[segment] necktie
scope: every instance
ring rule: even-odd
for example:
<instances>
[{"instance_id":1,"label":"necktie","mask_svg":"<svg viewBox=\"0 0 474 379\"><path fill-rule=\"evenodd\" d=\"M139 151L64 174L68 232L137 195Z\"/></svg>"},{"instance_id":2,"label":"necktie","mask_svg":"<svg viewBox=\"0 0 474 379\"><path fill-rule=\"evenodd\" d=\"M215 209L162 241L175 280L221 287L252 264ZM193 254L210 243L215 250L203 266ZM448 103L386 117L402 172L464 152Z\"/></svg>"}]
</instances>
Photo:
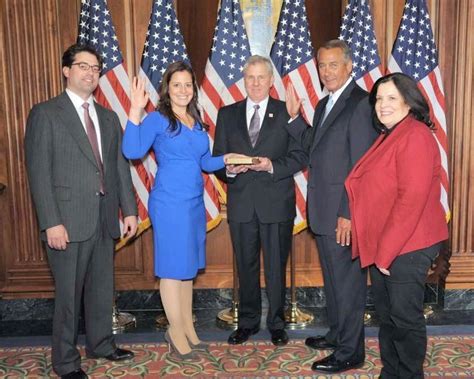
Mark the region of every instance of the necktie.
<instances>
[{"instance_id":1,"label":"necktie","mask_svg":"<svg viewBox=\"0 0 474 379\"><path fill-rule=\"evenodd\" d=\"M334 100L332 96L333 95L330 95L327 103L325 108L325 112L322 120L320 124L320 126L321 128L325 120L329 114L334 104Z\"/></svg>"},{"instance_id":2,"label":"necktie","mask_svg":"<svg viewBox=\"0 0 474 379\"><path fill-rule=\"evenodd\" d=\"M100 181L100 191L103 195L105 192L105 186L104 179L103 164L100 155L98 145L98 140L96 131L92 120L89 113L89 103L85 102L82 106L84 109L84 118L86 126L87 134L97 165L99 169Z\"/></svg>"},{"instance_id":3,"label":"necktie","mask_svg":"<svg viewBox=\"0 0 474 379\"><path fill-rule=\"evenodd\" d=\"M250 121L249 130L249 135L252 146L253 147L254 147L258 138L259 133L260 129L260 119L258 109L261 107L257 104L253 106L255 110L253 115Z\"/></svg>"}]
</instances>

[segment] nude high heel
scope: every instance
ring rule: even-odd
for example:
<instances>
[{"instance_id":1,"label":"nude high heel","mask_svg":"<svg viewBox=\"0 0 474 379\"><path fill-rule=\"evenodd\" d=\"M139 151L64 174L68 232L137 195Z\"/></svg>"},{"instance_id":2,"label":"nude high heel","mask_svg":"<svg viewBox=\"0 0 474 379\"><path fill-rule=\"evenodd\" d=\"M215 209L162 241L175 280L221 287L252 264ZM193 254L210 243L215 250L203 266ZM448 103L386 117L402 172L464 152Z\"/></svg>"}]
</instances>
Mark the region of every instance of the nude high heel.
<instances>
[{"instance_id":1,"label":"nude high heel","mask_svg":"<svg viewBox=\"0 0 474 379\"><path fill-rule=\"evenodd\" d=\"M180 359L185 360L192 360L196 358L196 354L192 351L188 353L184 354L180 353L176 346L174 344L172 340L168 331L168 330L164 333L164 338L168 344L169 350L170 353L172 349L173 351Z\"/></svg>"},{"instance_id":2,"label":"nude high heel","mask_svg":"<svg viewBox=\"0 0 474 379\"><path fill-rule=\"evenodd\" d=\"M209 346L209 344L208 342L200 341L200 342L196 344L192 343L188 337L186 335L189 344L192 349L201 350L207 350Z\"/></svg>"}]
</instances>

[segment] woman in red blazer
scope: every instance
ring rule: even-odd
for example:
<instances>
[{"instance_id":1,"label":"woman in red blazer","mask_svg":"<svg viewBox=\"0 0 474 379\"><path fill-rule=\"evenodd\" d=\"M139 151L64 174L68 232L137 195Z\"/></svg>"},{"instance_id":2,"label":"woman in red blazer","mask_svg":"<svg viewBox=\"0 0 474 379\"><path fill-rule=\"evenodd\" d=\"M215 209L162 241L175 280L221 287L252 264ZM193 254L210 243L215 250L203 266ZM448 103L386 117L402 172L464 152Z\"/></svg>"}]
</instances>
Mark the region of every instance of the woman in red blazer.
<instances>
[{"instance_id":1,"label":"woman in red blazer","mask_svg":"<svg viewBox=\"0 0 474 379\"><path fill-rule=\"evenodd\" d=\"M404 74L394 73L379 79L375 84L368 98L375 110L375 121L382 133L368 151L356 164L344 183L349 197L352 226L352 246L353 258L359 257L362 267L370 266L370 270L375 307L380 319L379 344L383 366L381 378L423 378L423 363L426 351L427 338L423 309L424 289L428 270L439 252L442 241L449 237L444 210L440 202L441 180L441 165L439 149L433 133L433 125L429 117L429 106L413 80Z\"/></svg>"}]
</instances>

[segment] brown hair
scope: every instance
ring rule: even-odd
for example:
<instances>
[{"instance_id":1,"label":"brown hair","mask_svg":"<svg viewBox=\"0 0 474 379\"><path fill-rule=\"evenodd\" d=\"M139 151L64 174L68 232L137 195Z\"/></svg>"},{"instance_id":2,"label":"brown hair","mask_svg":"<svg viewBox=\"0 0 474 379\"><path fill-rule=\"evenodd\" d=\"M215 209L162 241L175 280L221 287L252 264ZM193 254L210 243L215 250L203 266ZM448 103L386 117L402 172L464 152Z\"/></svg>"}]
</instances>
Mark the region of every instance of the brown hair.
<instances>
[{"instance_id":1,"label":"brown hair","mask_svg":"<svg viewBox=\"0 0 474 379\"><path fill-rule=\"evenodd\" d=\"M168 131L179 133L181 128L178 122L177 115L172 111L171 102L169 94L169 84L174 73L186 71L191 75L193 86L193 97L187 107L187 111L197 123L201 125L203 129L207 130L208 129L207 125L203 123L198 106L198 90L195 75L193 71L189 65L182 61L178 61L169 65L164 73L158 89L159 95L159 100L157 110L169 119L169 124Z\"/></svg>"}]
</instances>

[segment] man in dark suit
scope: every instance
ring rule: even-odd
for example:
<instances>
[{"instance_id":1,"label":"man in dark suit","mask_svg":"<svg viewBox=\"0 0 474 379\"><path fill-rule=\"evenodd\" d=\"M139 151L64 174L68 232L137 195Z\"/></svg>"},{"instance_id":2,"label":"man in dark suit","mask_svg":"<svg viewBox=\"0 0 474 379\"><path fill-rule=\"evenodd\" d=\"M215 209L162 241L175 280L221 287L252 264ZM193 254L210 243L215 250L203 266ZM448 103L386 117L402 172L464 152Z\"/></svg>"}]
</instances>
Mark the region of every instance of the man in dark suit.
<instances>
[{"instance_id":1,"label":"man in dark suit","mask_svg":"<svg viewBox=\"0 0 474 379\"><path fill-rule=\"evenodd\" d=\"M289 134L286 128L289 117L284 103L268 96L274 79L272 65L269 59L259 56L251 56L244 66L244 84L248 96L246 100L221 108L218 114L213 154L218 155L233 152L258 157L260 162L250 166L228 166L227 172L218 173L219 177L227 182L228 195L227 212L234 252L236 257L239 280L239 328L231 334L228 340L229 344L239 344L245 342L249 336L258 332L261 318L260 263L260 247L263 253L266 289L269 303L267 326L270 331L272 342L276 345L284 345L289 341L285 330L284 310L286 285L285 276L287 259L291 247L293 223L295 215L295 193L293 175L304 167L307 157L297 142Z\"/></svg>"},{"instance_id":2,"label":"man in dark suit","mask_svg":"<svg viewBox=\"0 0 474 379\"><path fill-rule=\"evenodd\" d=\"M366 270L361 270L359 260L352 260L350 244L351 225L347 195L344 188L344 180L355 163L371 145L376 136L371 119L371 111L368 101L368 94L357 86L351 78L352 66L350 49L344 41L332 40L323 45L318 52L318 68L321 80L330 94L319 102L315 110L312 128L307 125L302 117L298 115L302 99L297 101L293 87L289 89L287 95L287 107L292 120L288 125L288 130L302 144L309 155L308 216L311 229L315 235L323 274L329 329L327 335L307 338L306 345L316 349L334 349L333 353L324 359L314 362L312 368L316 370L335 372L361 366L365 359L364 342L364 325L363 321L366 295Z\"/></svg>"},{"instance_id":3,"label":"man in dark suit","mask_svg":"<svg viewBox=\"0 0 474 379\"><path fill-rule=\"evenodd\" d=\"M67 86L65 92L50 100L34 106L28 117L25 140L26 163L30 187L37 214L42 239L47 242L46 246L49 264L55 281L55 306L52 342L52 362L54 371L63 378L88 378L80 366L81 357L76 346L78 331L78 321L83 298L86 332L86 353L88 357L109 359L114 361L132 358L134 353L116 347L112 332L113 270L114 239L120 237L119 207L122 211L125 235L134 235L137 228L137 211L128 162L123 158L121 150L121 128L117 115L94 102L92 95L98 84L101 67L101 58L93 48L82 45L71 45L62 56L62 70Z\"/></svg>"}]
</instances>

